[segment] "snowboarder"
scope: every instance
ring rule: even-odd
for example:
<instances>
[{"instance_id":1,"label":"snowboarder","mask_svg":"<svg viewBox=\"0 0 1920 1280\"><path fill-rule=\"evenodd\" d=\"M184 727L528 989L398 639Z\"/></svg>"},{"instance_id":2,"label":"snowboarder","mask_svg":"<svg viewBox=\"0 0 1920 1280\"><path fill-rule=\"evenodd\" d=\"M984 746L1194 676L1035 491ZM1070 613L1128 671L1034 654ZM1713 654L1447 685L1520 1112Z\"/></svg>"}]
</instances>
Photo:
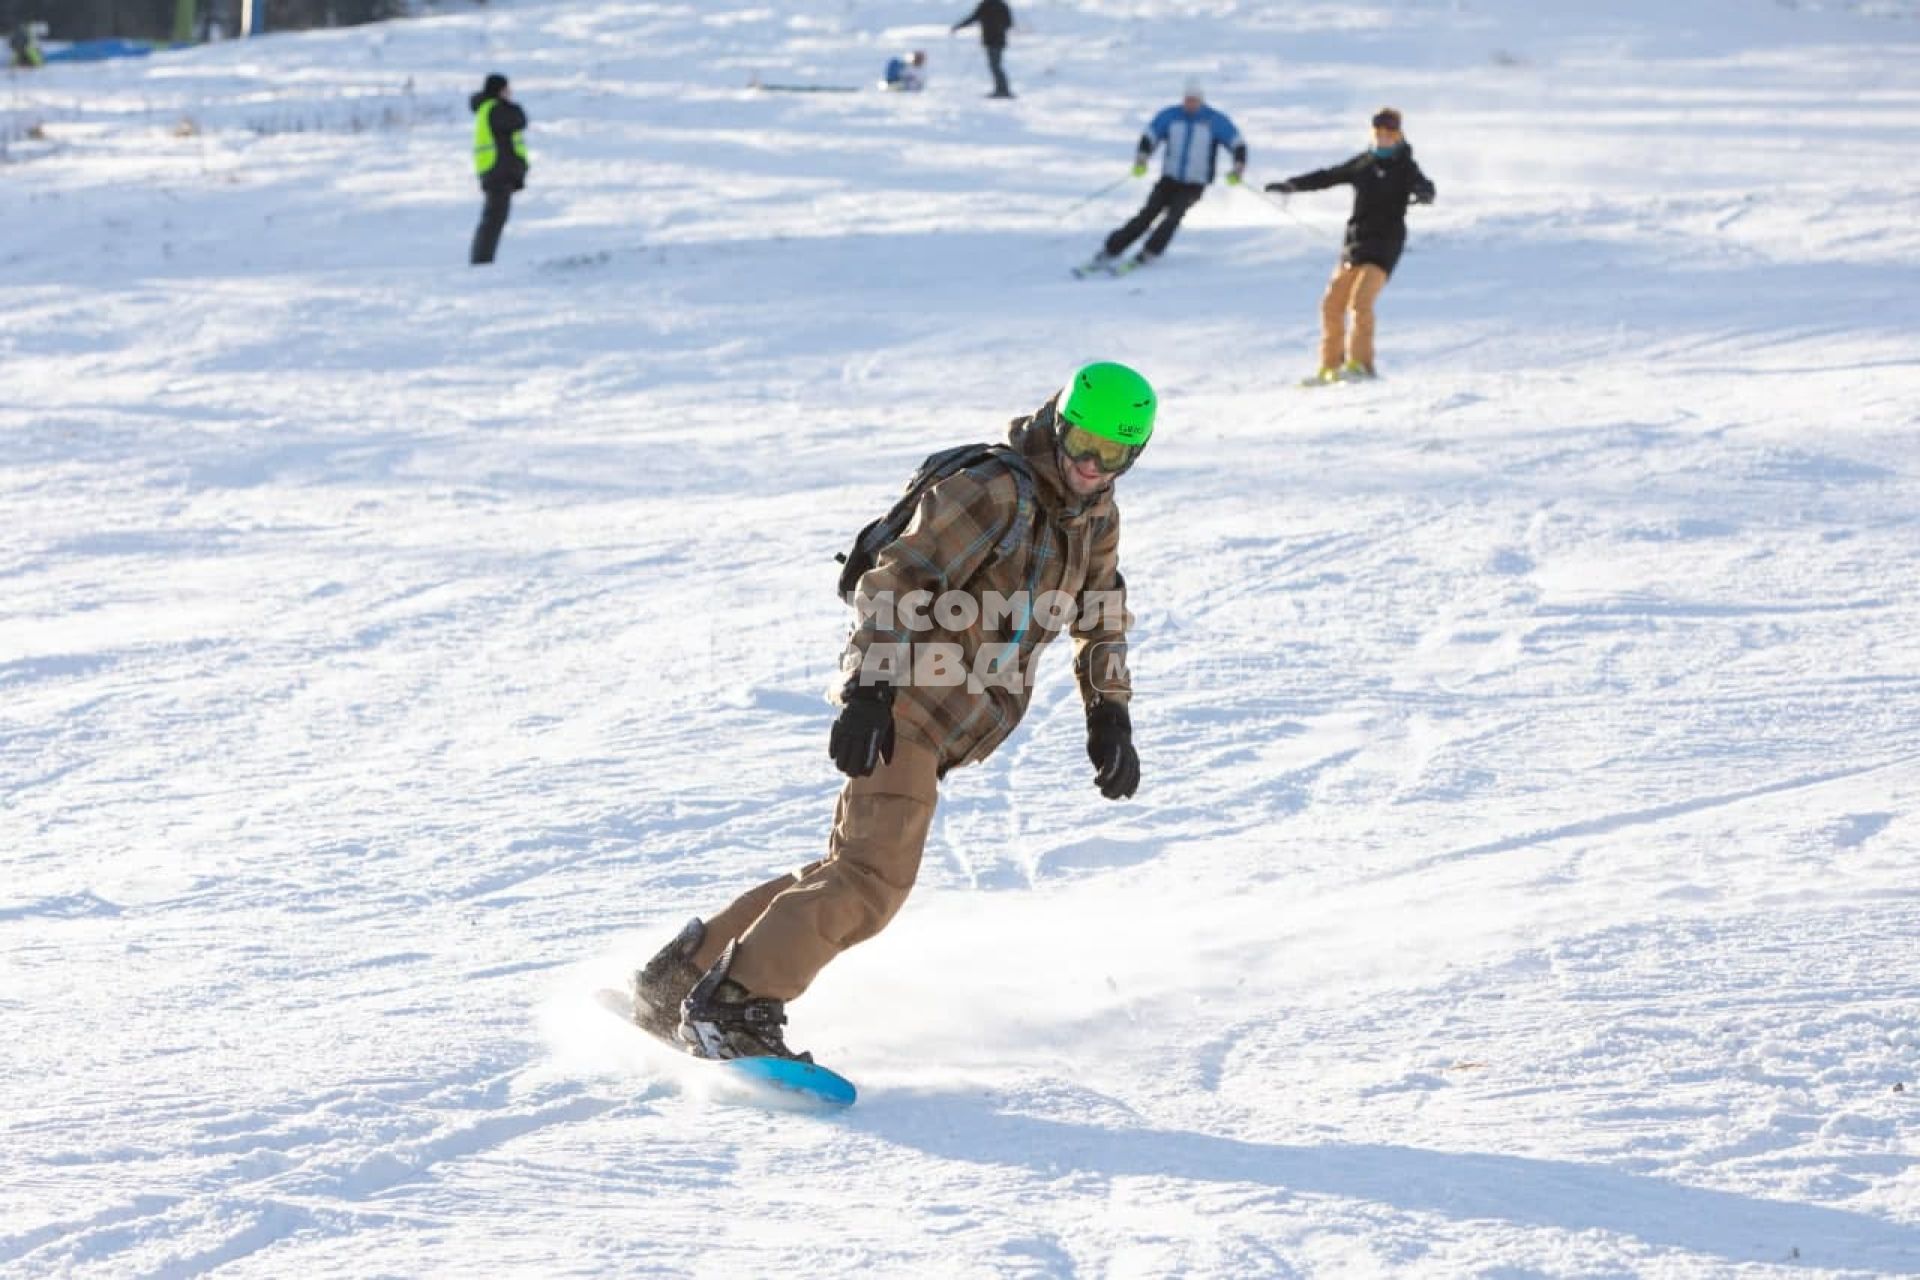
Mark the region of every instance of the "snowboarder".
<instances>
[{"instance_id":1,"label":"snowboarder","mask_svg":"<svg viewBox=\"0 0 1920 1280\"><path fill-rule=\"evenodd\" d=\"M886 65L882 87L892 91L920 91L926 87L926 55L924 51L915 50L909 53L891 58Z\"/></svg>"},{"instance_id":2,"label":"snowboarder","mask_svg":"<svg viewBox=\"0 0 1920 1280\"><path fill-rule=\"evenodd\" d=\"M1076 371L1069 384L1034 412L1011 422L1007 447L924 488L898 538L881 546L852 589L859 619L844 655L845 679L828 751L847 776L823 859L750 890L707 920L694 919L634 976L634 1018L644 1028L705 1058L796 1057L784 1042L785 1009L840 952L877 934L899 910L915 880L944 774L986 758L1008 737L1027 708L1039 651L1063 631L1071 633L1096 787L1110 800L1132 797L1140 779L1129 714L1125 590L1118 566L1119 517L1112 486L1147 446L1157 403L1148 381L1125 365L1095 362Z\"/></svg>"},{"instance_id":3,"label":"snowboarder","mask_svg":"<svg viewBox=\"0 0 1920 1280\"><path fill-rule=\"evenodd\" d=\"M1346 225L1343 253L1322 299L1323 330L1318 372L1306 381L1311 384L1375 377L1374 305L1402 253L1406 237L1406 212L1410 203L1431 204L1437 195L1435 186L1420 169L1403 134L1401 112L1386 106L1371 117L1372 146L1341 164L1265 185L1267 191L1287 195L1350 183L1354 188L1353 211ZM1353 314L1350 336L1344 317Z\"/></svg>"},{"instance_id":4,"label":"snowboarder","mask_svg":"<svg viewBox=\"0 0 1920 1280\"><path fill-rule=\"evenodd\" d=\"M1226 180L1230 186L1240 184L1248 159L1247 145L1229 116L1205 104L1203 85L1195 78L1185 84L1182 101L1157 113L1141 136L1131 172L1135 179L1146 176L1148 160L1156 146L1164 144L1163 173L1139 213L1107 237L1101 249L1083 271L1097 269L1115 270L1116 262L1128 247L1159 220L1140 254L1118 271L1148 264L1164 253L1185 214L1203 195L1216 174L1216 150L1228 148L1234 161Z\"/></svg>"},{"instance_id":5,"label":"snowboarder","mask_svg":"<svg viewBox=\"0 0 1920 1280\"><path fill-rule=\"evenodd\" d=\"M471 243L470 264L492 264L500 236L509 216L513 193L523 189L530 162L523 134L529 122L523 109L513 101L507 76L496 71L485 78L482 90L470 97L470 107L474 114L474 164L484 196L483 211Z\"/></svg>"},{"instance_id":6,"label":"snowboarder","mask_svg":"<svg viewBox=\"0 0 1920 1280\"><path fill-rule=\"evenodd\" d=\"M980 26L982 43L994 83L994 90L988 97L1002 99L1014 97L1003 69L1003 60L1007 32L1015 25L1013 16L1005 0L981 0L971 14L951 27L950 35L976 23Z\"/></svg>"}]
</instances>

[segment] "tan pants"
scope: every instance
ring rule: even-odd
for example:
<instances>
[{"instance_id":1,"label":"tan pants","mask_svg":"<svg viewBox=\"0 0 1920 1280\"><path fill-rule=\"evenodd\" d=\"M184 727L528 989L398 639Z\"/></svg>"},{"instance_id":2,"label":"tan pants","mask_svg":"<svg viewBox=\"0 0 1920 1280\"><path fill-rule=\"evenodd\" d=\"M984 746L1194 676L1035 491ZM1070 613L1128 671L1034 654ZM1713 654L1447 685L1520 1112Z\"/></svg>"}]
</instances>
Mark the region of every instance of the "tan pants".
<instances>
[{"instance_id":1,"label":"tan pants","mask_svg":"<svg viewBox=\"0 0 1920 1280\"><path fill-rule=\"evenodd\" d=\"M915 881L937 801L938 759L932 750L902 735L897 738L892 759L866 778L848 779L840 796L826 858L749 890L706 923L706 937L693 962L704 970L714 964L729 941L740 941L729 975L754 995L789 1000L802 994L820 970L846 949L878 934L900 909Z\"/></svg>"},{"instance_id":2,"label":"tan pants","mask_svg":"<svg viewBox=\"0 0 1920 1280\"><path fill-rule=\"evenodd\" d=\"M1346 360L1353 360L1371 369L1374 363L1374 302L1388 281L1387 273L1375 264L1353 265L1342 263L1330 280L1322 302L1323 333L1320 356L1320 368L1340 368ZM1345 316L1350 310L1353 316L1351 335L1346 334Z\"/></svg>"}]
</instances>

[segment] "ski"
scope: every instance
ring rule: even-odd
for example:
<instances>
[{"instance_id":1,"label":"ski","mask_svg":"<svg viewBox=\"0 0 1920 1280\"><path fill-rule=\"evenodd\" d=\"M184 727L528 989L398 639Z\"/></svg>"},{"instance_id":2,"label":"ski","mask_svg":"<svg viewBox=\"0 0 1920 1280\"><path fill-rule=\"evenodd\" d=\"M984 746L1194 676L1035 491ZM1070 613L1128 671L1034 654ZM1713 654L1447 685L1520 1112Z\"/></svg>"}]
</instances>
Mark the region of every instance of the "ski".
<instances>
[{"instance_id":1,"label":"ski","mask_svg":"<svg viewBox=\"0 0 1920 1280\"><path fill-rule=\"evenodd\" d=\"M858 93L863 91L859 86L805 83L765 83L755 75L750 78L746 87L750 90L772 93Z\"/></svg>"},{"instance_id":2,"label":"ski","mask_svg":"<svg viewBox=\"0 0 1920 1280\"><path fill-rule=\"evenodd\" d=\"M1374 381L1378 376L1371 365L1355 359L1348 359L1344 364L1323 366L1314 374L1302 379L1299 385L1303 387L1313 387Z\"/></svg>"},{"instance_id":3,"label":"ski","mask_svg":"<svg viewBox=\"0 0 1920 1280\"><path fill-rule=\"evenodd\" d=\"M1353 385L1379 381L1379 374L1352 374L1337 373L1331 376L1310 375L1300 380L1297 385L1302 388L1312 388Z\"/></svg>"},{"instance_id":4,"label":"ski","mask_svg":"<svg viewBox=\"0 0 1920 1280\"><path fill-rule=\"evenodd\" d=\"M1096 257L1081 265L1071 269L1071 273L1075 279L1085 279L1102 275L1116 278L1125 276L1147 264L1141 257L1121 259L1107 258L1104 254Z\"/></svg>"}]
</instances>

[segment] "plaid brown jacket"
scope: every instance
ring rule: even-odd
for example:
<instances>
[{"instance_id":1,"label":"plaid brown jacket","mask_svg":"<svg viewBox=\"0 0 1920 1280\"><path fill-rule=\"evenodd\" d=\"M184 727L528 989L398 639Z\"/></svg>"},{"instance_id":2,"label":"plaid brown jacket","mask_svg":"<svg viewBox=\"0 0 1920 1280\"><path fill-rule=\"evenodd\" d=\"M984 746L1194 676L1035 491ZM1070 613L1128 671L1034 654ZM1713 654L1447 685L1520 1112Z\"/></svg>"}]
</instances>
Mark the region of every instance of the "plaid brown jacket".
<instances>
[{"instance_id":1,"label":"plaid brown jacket","mask_svg":"<svg viewBox=\"0 0 1920 1280\"><path fill-rule=\"evenodd\" d=\"M896 686L896 728L934 750L944 769L985 759L1011 733L1028 708L1037 654L1064 630L1072 633L1077 678L1085 704L1128 701L1132 689L1126 659L1125 585L1118 568L1119 513L1110 488L1086 501L1071 494L1061 474L1055 441L1053 400L1036 413L1011 422L1008 440L1026 459L1034 474L1032 511L1023 513L1017 482L1007 465L992 461L953 475L927 490L904 533L882 551L857 586L858 622L843 661L851 682L879 677ZM1003 556L994 554L1012 522L1027 518L1027 530ZM929 592L913 607L910 592Z\"/></svg>"}]
</instances>

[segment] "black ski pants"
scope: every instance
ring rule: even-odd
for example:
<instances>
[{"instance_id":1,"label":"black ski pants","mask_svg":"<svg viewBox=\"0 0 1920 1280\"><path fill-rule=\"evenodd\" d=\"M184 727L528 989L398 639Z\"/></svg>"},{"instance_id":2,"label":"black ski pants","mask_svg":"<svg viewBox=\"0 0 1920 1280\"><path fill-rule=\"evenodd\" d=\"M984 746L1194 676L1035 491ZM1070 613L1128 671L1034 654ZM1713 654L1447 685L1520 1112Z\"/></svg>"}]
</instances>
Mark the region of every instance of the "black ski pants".
<instances>
[{"instance_id":1,"label":"black ski pants","mask_svg":"<svg viewBox=\"0 0 1920 1280\"><path fill-rule=\"evenodd\" d=\"M509 217L513 191L511 187L483 187L485 201L481 217L472 240L470 262L474 265L493 263L500 236Z\"/></svg>"},{"instance_id":2,"label":"black ski pants","mask_svg":"<svg viewBox=\"0 0 1920 1280\"><path fill-rule=\"evenodd\" d=\"M1205 192L1205 184L1180 182L1163 176L1153 188L1146 203L1134 217L1107 238L1104 247L1107 256L1118 257L1159 218L1160 222L1148 239L1143 250L1144 256L1157 257L1165 251L1184 216Z\"/></svg>"},{"instance_id":3,"label":"black ski pants","mask_svg":"<svg viewBox=\"0 0 1920 1280\"><path fill-rule=\"evenodd\" d=\"M989 44L984 46L988 64L994 80L994 97L1013 97L1002 64L1004 46Z\"/></svg>"}]
</instances>

